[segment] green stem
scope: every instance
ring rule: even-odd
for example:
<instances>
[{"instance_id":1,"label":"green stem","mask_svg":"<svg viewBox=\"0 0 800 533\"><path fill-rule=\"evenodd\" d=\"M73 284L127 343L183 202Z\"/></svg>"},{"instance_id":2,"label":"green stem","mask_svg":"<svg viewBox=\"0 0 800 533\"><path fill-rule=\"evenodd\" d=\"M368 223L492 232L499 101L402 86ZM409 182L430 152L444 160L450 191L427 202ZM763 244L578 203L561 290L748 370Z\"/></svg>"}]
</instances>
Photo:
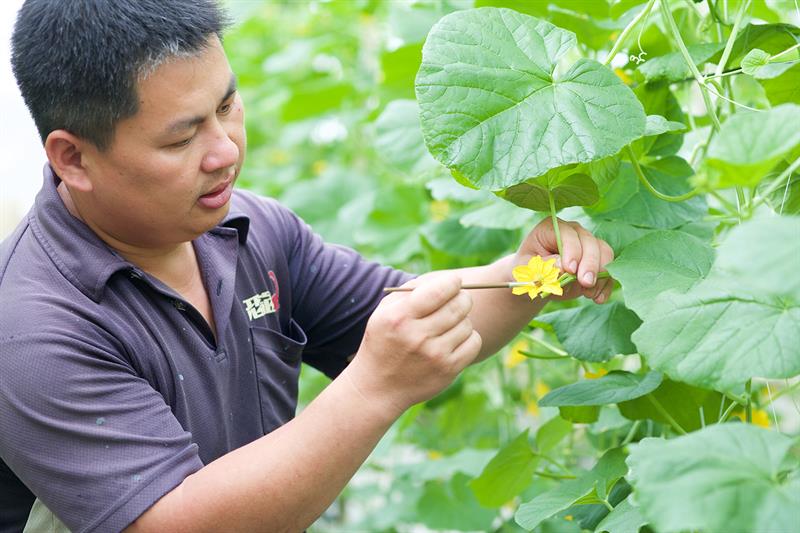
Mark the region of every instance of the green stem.
<instances>
[{"instance_id":1,"label":"green stem","mask_svg":"<svg viewBox=\"0 0 800 533\"><path fill-rule=\"evenodd\" d=\"M720 60L715 70L715 76L719 76L724 72L724 68L729 58L741 24L745 14L750 4L750 0L748 0L741 3L738 10L734 24Z\"/></svg>"},{"instance_id":2,"label":"green stem","mask_svg":"<svg viewBox=\"0 0 800 533\"><path fill-rule=\"evenodd\" d=\"M685 436L687 433L677 422L669 413L657 399L651 394L647 394L646 396L656 409L669 423L677 432Z\"/></svg>"},{"instance_id":3,"label":"green stem","mask_svg":"<svg viewBox=\"0 0 800 533\"><path fill-rule=\"evenodd\" d=\"M713 3L712 0L706 0L707 6L708 4L710 14L717 24L725 24L720 17L716 9L716 7Z\"/></svg>"},{"instance_id":4,"label":"green stem","mask_svg":"<svg viewBox=\"0 0 800 533\"><path fill-rule=\"evenodd\" d=\"M748 380L745 385L747 397L747 402L745 411L746 421L748 424L752 423L752 397L751 392L752 380Z\"/></svg>"},{"instance_id":5,"label":"green stem","mask_svg":"<svg viewBox=\"0 0 800 533\"><path fill-rule=\"evenodd\" d=\"M500 382L504 416L504 431L505 437L501 440L506 443L511 437L513 423L510 417L513 416L513 406L509 396L508 384L502 360L498 357L494 357Z\"/></svg>"},{"instance_id":6,"label":"green stem","mask_svg":"<svg viewBox=\"0 0 800 533\"><path fill-rule=\"evenodd\" d=\"M670 202L678 202L686 200L700 193L700 189L694 189L682 195L674 196L666 195L655 189L644 174L636 156L631 147L627 146L625 149L630 160L639 179L652 194L658 198Z\"/></svg>"},{"instance_id":7,"label":"green stem","mask_svg":"<svg viewBox=\"0 0 800 533\"><path fill-rule=\"evenodd\" d=\"M551 360L572 360L570 357L566 356L536 354L524 350L520 350L521 354L530 359Z\"/></svg>"},{"instance_id":8,"label":"green stem","mask_svg":"<svg viewBox=\"0 0 800 533\"><path fill-rule=\"evenodd\" d=\"M606 508L610 511L613 511L614 509L607 499L601 499L601 501Z\"/></svg>"},{"instance_id":9,"label":"green stem","mask_svg":"<svg viewBox=\"0 0 800 533\"><path fill-rule=\"evenodd\" d=\"M710 194L716 198L728 211L732 215L737 217L739 216L739 212L735 206L721 195L718 191L710 191Z\"/></svg>"},{"instance_id":10,"label":"green stem","mask_svg":"<svg viewBox=\"0 0 800 533\"><path fill-rule=\"evenodd\" d=\"M630 430L621 444L622 448L623 447L630 443L633 439L642 421L637 419L632 425Z\"/></svg>"},{"instance_id":11,"label":"green stem","mask_svg":"<svg viewBox=\"0 0 800 533\"><path fill-rule=\"evenodd\" d=\"M678 47L695 79L700 87L702 96L707 110L715 129L719 129L721 125L715 111L702 75L690 55L682 38L671 12L667 1L662 1L660 4L662 16L665 24L669 29Z\"/></svg>"},{"instance_id":12,"label":"green stem","mask_svg":"<svg viewBox=\"0 0 800 533\"><path fill-rule=\"evenodd\" d=\"M738 404L739 403L733 402L725 411L720 418L719 417L718 423L724 423L728 418L733 410Z\"/></svg>"},{"instance_id":13,"label":"green stem","mask_svg":"<svg viewBox=\"0 0 800 533\"><path fill-rule=\"evenodd\" d=\"M775 59L779 57L796 49L800 48L800 43L797 43L789 48L770 57L769 60L770 62Z\"/></svg>"},{"instance_id":14,"label":"green stem","mask_svg":"<svg viewBox=\"0 0 800 533\"><path fill-rule=\"evenodd\" d=\"M527 333L523 333L523 336L532 341L561 356L568 356L567 352L561 349L554 346L546 341L545 341Z\"/></svg>"},{"instance_id":15,"label":"green stem","mask_svg":"<svg viewBox=\"0 0 800 533\"><path fill-rule=\"evenodd\" d=\"M736 189L737 200L738 212L740 220L741 221L747 202L745 196L744 190L741 186L737 186Z\"/></svg>"},{"instance_id":16,"label":"green stem","mask_svg":"<svg viewBox=\"0 0 800 533\"><path fill-rule=\"evenodd\" d=\"M571 476L574 474L570 470L560 463L554 459L546 455L539 453L536 454L552 464L558 468L566 474Z\"/></svg>"},{"instance_id":17,"label":"green stem","mask_svg":"<svg viewBox=\"0 0 800 533\"><path fill-rule=\"evenodd\" d=\"M784 180L790 179L792 174L800 165L800 158L798 158L777 177L767 188L762 194L751 203L749 209L751 213L757 207L762 203L776 190L784 185Z\"/></svg>"},{"instance_id":18,"label":"green stem","mask_svg":"<svg viewBox=\"0 0 800 533\"><path fill-rule=\"evenodd\" d=\"M562 480L567 479L576 479L576 476L572 475L559 475L541 471L538 471L533 474L543 477L553 479L558 479Z\"/></svg>"},{"instance_id":19,"label":"green stem","mask_svg":"<svg viewBox=\"0 0 800 533\"><path fill-rule=\"evenodd\" d=\"M642 19L646 18L654 5L656 0L650 0L644 9L638 14L631 21L624 29L616 41L603 63L604 66L608 66L624 44L626 39Z\"/></svg>"},{"instance_id":20,"label":"green stem","mask_svg":"<svg viewBox=\"0 0 800 533\"><path fill-rule=\"evenodd\" d=\"M563 249L559 226L558 221L556 214L555 203L553 194L551 189L548 189L548 195L553 226L556 238L559 255L560 258L563 258ZM562 269L564 266L562 264Z\"/></svg>"},{"instance_id":21,"label":"green stem","mask_svg":"<svg viewBox=\"0 0 800 533\"><path fill-rule=\"evenodd\" d=\"M782 396L789 393L793 392L799 388L800 388L800 381L795 383L776 392L771 397L769 401L765 406L772 404L776 400Z\"/></svg>"},{"instance_id":22,"label":"green stem","mask_svg":"<svg viewBox=\"0 0 800 533\"><path fill-rule=\"evenodd\" d=\"M562 287L576 280L577 276L573 274L567 274L562 275L559 279L559 283ZM610 273L606 271L602 271L597 274L597 279L606 278L610 278Z\"/></svg>"}]
</instances>

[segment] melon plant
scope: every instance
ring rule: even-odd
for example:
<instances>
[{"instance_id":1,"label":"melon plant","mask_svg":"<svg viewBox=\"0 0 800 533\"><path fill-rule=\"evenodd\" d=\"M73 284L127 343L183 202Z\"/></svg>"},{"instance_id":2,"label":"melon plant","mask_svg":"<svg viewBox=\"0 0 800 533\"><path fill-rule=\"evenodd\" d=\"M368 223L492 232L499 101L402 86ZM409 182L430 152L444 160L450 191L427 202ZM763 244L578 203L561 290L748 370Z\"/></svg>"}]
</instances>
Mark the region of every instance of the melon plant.
<instances>
[{"instance_id":1,"label":"melon plant","mask_svg":"<svg viewBox=\"0 0 800 533\"><path fill-rule=\"evenodd\" d=\"M349 1L248 4L243 22L225 41L248 108L249 158L241 183L286 202L328 240L357 248L366 255L415 272L484 263L513 251L523 235L545 216L576 221L612 245L616 258L607 267L617 286L609 303L552 302L496 357L467 370L450 389L405 414L332 509L311 531L694 532L790 532L800 525L800 8L794 0L426 0L382 2ZM300 400L308 402L327 379L304 368Z\"/></svg>"},{"instance_id":2,"label":"melon plant","mask_svg":"<svg viewBox=\"0 0 800 533\"><path fill-rule=\"evenodd\" d=\"M644 234L626 245L608 270L621 283L623 302L606 308L589 305L548 314L538 319L552 325L568 356L585 360L607 360L619 353L639 354L639 369L616 370L595 380L582 380L556 389L540 399L539 406L557 406L564 418L590 423L602 406L617 404L623 417L665 423L663 434L632 443L630 438L604 453L592 470L522 503L515 512L516 523L528 530L569 507L601 503L609 514L586 529L615 531L647 525L657 531L789 531L799 523L800 487L797 440L767 429L729 421L730 410L738 405L751 413L752 379L789 379L800 372L800 218L786 206L800 161L800 106L790 100L762 110L737 103L735 92L719 82L729 66L758 80L783 77L797 62L797 43L773 52L746 49L747 35L758 27L740 27L750 2L741 3L720 55L705 59L715 64L714 75L692 57L667 1L650 0L620 35L619 46L652 10L679 53L652 83L645 72L637 83L609 69L610 52L604 62L576 53L577 35L548 21L507 8L486 7L450 13L435 24L427 37L415 85L422 130L427 149L462 185L491 193L517 206L554 215L565 207L581 207L591 227L602 221L631 225ZM497 492L509 499L527 488L519 477L538 458L535 452L512 451L530 444L516 439L499 452L472 485L498 503ZM707 134L689 161L680 155L681 143L673 140L693 127L679 105L667 107L674 83L685 77L687 68L706 108ZM668 381L708 392L714 403L683 406L673 398L681 389L657 397L656 391ZM678 420L699 410L701 427L684 427ZM610 502L614 489L624 482L630 495ZM699 236L691 223L703 221L711 232ZM665 56L649 59L651 67ZM777 202L773 192L785 192Z\"/></svg>"}]
</instances>

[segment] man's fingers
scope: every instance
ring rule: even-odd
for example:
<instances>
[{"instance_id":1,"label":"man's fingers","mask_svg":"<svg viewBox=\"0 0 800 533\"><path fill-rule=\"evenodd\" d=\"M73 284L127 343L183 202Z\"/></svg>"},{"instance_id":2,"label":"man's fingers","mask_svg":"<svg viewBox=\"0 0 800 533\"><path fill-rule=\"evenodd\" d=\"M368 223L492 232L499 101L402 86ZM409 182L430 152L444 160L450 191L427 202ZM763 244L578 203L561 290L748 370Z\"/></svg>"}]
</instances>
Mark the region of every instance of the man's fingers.
<instances>
[{"instance_id":1,"label":"man's fingers","mask_svg":"<svg viewBox=\"0 0 800 533\"><path fill-rule=\"evenodd\" d=\"M464 320L472 309L473 303L472 297L465 291L460 291L456 296L439 308L425 318L427 331L431 335L440 335L448 331Z\"/></svg>"},{"instance_id":2,"label":"man's fingers","mask_svg":"<svg viewBox=\"0 0 800 533\"><path fill-rule=\"evenodd\" d=\"M597 279L597 273L600 267L601 253L599 241L592 235L581 228L577 231L581 243L582 255L577 274L577 280L583 287L588 288L595 286Z\"/></svg>"},{"instance_id":3,"label":"man's fingers","mask_svg":"<svg viewBox=\"0 0 800 533\"><path fill-rule=\"evenodd\" d=\"M450 354L456 350L461 344L469 338L474 330L470 319L463 319L447 331L435 338L429 340L431 349L437 353L446 354Z\"/></svg>"},{"instance_id":4,"label":"man's fingers","mask_svg":"<svg viewBox=\"0 0 800 533\"><path fill-rule=\"evenodd\" d=\"M423 318L431 314L436 311L459 294L462 283L460 277L453 274L444 274L422 281L411 293L407 302L409 314L414 318Z\"/></svg>"},{"instance_id":5,"label":"man's fingers","mask_svg":"<svg viewBox=\"0 0 800 533\"><path fill-rule=\"evenodd\" d=\"M452 355L452 359L459 372L474 361L480 352L482 345L482 339L479 333L473 329L469 337L453 350Z\"/></svg>"},{"instance_id":6,"label":"man's fingers","mask_svg":"<svg viewBox=\"0 0 800 533\"><path fill-rule=\"evenodd\" d=\"M559 220L559 226L562 244L563 257L561 259L561 270L574 274L578 271L579 261L583 254L582 242L577 230L570 224L563 221Z\"/></svg>"}]
</instances>

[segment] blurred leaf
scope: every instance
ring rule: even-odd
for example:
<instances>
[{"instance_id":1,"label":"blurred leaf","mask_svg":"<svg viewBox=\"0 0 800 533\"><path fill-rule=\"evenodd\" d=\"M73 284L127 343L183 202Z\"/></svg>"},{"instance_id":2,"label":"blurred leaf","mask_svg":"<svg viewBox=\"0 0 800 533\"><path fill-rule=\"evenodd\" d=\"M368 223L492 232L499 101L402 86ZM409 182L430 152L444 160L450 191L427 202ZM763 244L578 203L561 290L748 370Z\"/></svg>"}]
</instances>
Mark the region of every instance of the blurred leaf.
<instances>
[{"instance_id":1,"label":"blurred leaf","mask_svg":"<svg viewBox=\"0 0 800 533\"><path fill-rule=\"evenodd\" d=\"M505 201L494 201L494 202L470 212L460 218L460 223L466 227L480 227L490 229L532 229L543 217L532 212L526 209L520 208L509 202Z\"/></svg>"},{"instance_id":2,"label":"blurred leaf","mask_svg":"<svg viewBox=\"0 0 800 533\"><path fill-rule=\"evenodd\" d=\"M606 493L618 480L626 474L625 455L621 449L617 448L605 453L600 459L592 470L574 480L569 480L560 484L555 488L521 505L514 516L519 525L529 530L534 528L545 519L569 507L582 498L596 491L596 487L601 487L601 492Z\"/></svg>"},{"instance_id":3,"label":"blurred leaf","mask_svg":"<svg viewBox=\"0 0 800 533\"><path fill-rule=\"evenodd\" d=\"M615 279L619 280L622 285L626 305L641 317L646 317L653 307L656 296L670 289L684 293L706 276L714 259L713 249L698 239L681 231L655 231L628 245L621 255L606 267Z\"/></svg>"},{"instance_id":4,"label":"blurred leaf","mask_svg":"<svg viewBox=\"0 0 800 533\"><path fill-rule=\"evenodd\" d=\"M468 531L487 531L495 518L496 512L481 506L468 486L469 477L459 472L450 480L446 482L438 481L426 481L424 492L419 501L417 519L430 528L437 529Z\"/></svg>"},{"instance_id":5,"label":"blurred leaf","mask_svg":"<svg viewBox=\"0 0 800 533\"><path fill-rule=\"evenodd\" d=\"M495 256L511 248L517 242L517 233L509 230L488 229L480 227L463 227L459 221L459 217L454 217L442 222L428 224L421 229L421 233L430 244L435 248L456 256Z\"/></svg>"},{"instance_id":6,"label":"blurred leaf","mask_svg":"<svg viewBox=\"0 0 800 533\"><path fill-rule=\"evenodd\" d=\"M572 424L560 416L555 416L543 424L538 430L536 434L536 447L538 452L542 454L547 454L552 450L568 435L572 432L573 428Z\"/></svg>"},{"instance_id":7,"label":"blurred leaf","mask_svg":"<svg viewBox=\"0 0 800 533\"><path fill-rule=\"evenodd\" d=\"M774 106L786 103L800 104L800 64L795 64L783 74L775 78L763 80L759 80L762 86L770 103Z\"/></svg>"},{"instance_id":8,"label":"blurred leaf","mask_svg":"<svg viewBox=\"0 0 800 533\"><path fill-rule=\"evenodd\" d=\"M717 187L730 187L736 185L753 187L758 184L767 172L791 151L800 145L800 130L797 126L800 122L800 106L792 104L785 104L769 110L761 112L738 112L724 123L719 133L712 141L709 147L706 163L709 185Z\"/></svg>"},{"instance_id":9,"label":"blurred leaf","mask_svg":"<svg viewBox=\"0 0 800 533\"><path fill-rule=\"evenodd\" d=\"M480 450L469 448L465 448L453 454L434 460L427 457L423 462L407 464L400 464L393 469L393 476L398 477L407 477L416 482L422 482L432 480L448 480L460 472L471 477L477 477L496 453L491 450Z\"/></svg>"},{"instance_id":10,"label":"blurred leaf","mask_svg":"<svg viewBox=\"0 0 800 533\"><path fill-rule=\"evenodd\" d=\"M641 105L628 87L607 68L594 61L579 59L568 72L554 80L552 76L556 61L575 45L575 36L546 22L503 9L481 8L447 15L434 26L423 48L423 61L416 82L423 132L426 143L433 156L447 166L455 169L482 189L499 190L545 174L552 169L575 163L586 162L612 155L643 133L645 120Z\"/></svg>"},{"instance_id":11,"label":"blurred leaf","mask_svg":"<svg viewBox=\"0 0 800 533\"><path fill-rule=\"evenodd\" d=\"M533 451L528 440L527 429L500 449L483 470L480 475L469 483L479 503L486 507L500 507L511 500L531 484L540 459Z\"/></svg>"},{"instance_id":12,"label":"blurred leaf","mask_svg":"<svg viewBox=\"0 0 800 533\"><path fill-rule=\"evenodd\" d=\"M668 425L670 421L656 405L653 399L686 431L693 431L702 427L707 424L715 423L723 412L724 398L719 392L699 388L675 381L664 379L657 389L650 393L652 399L646 396L624 402L619 403L618 407L622 415L631 420L644 420L648 419Z\"/></svg>"},{"instance_id":13,"label":"blurred leaf","mask_svg":"<svg viewBox=\"0 0 800 533\"><path fill-rule=\"evenodd\" d=\"M348 83L335 81L323 78L306 82L293 87L290 99L282 106L281 119L285 121L293 121L315 116L340 107L345 99L354 94L354 87Z\"/></svg>"},{"instance_id":14,"label":"blurred leaf","mask_svg":"<svg viewBox=\"0 0 800 533\"><path fill-rule=\"evenodd\" d=\"M414 100L395 100L389 103L375 122L376 138L373 146L380 156L393 167L408 175L414 176L440 166L428 153L423 141L419 121L419 108Z\"/></svg>"},{"instance_id":15,"label":"blurred leaf","mask_svg":"<svg viewBox=\"0 0 800 533\"><path fill-rule=\"evenodd\" d=\"M576 423L584 423L588 424L597 421L599 417L600 408L597 406L559 406L559 415L564 419Z\"/></svg>"},{"instance_id":16,"label":"blurred leaf","mask_svg":"<svg viewBox=\"0 0 800 533\"><path fill-rule=\"evenodd\" d=\"M668 121L665 117L658 115L648 115L645 128L644 136L655 136L670 132L678 132L683 131L687 128L683 123L672 121Z\"/></svg>"},{"instance_id":17,"label":"blurred leaf","mask_svg":"<svg viewBox=\"0 0 800 533\"><path fill-rule=\"evenodd\" d=\"M389 91L393 98L414 98L415 91L414 84L414 79L422 60L422 44L415 43L397 48L396 50L384 52L380 58L382 74L381 87Z\"/></svg>"},{"instance_id":18,"label":"blurred leaf","mask_svg":"<svg viewBox=\"0 0 800 533\"><path fill-rule=\"evenodd\" d=\"M600 362L608 360L618 354L636 353L636 348L630 339L631 334L640 326L641 322L635 314L618 301L603 305L589 304L580 307L556 311L539 316L538 320L552 325L559 340L571 357L584 361Z\"/></svg>"},{"instance_id":19,"label":"blurred leaf","mask_svg":"<svg viewBox=\"0 0 800 533\"><path fill-rule=\"evenodd\" d=\"M466 187L448 178L440 178L429 181L426 185L435 200L452 200L465 203L486 201L492 198L491 194L485 191L480 191Z\"/></svg>"},{"instance_id":20,"label":"blurred leaf","mask_svg":"<svg viewBox=\"0 0 800 533\"><path fill-rule=\"evenodd\" d=\"M658 531L675 532L690 530L719 531L752 531L782 533L796 529L800 499L800 477L796 458L789 455L793 440L779 433L744 424L724 424L710 426L692 434L666 441L662 439L646 439L633 446L628 462L631 469L630 481L634 487L641 513Z\"/></svg>"},{"instance_id":21,"label":"blurred leaf","mask_svg":"<svg viewBox=\"0 0 800 533\"><path fill-rule=\"evenodd\" d=\"M800 29L790 24L748 24L737 36L731 52L730 59L727 64L727 68L733 68L740 67L743 59L753 49L761 49L772 56L787 49L797 43L800 36Z\"/></svg>"},{"instance_id":22,"label":"blurred leaf","mask_svg":"<svg viewBox=\"0 0 800 533\"><path fill-rule=\"evenodd\" d=\"M550 392L538 402L540 406L597 406L616 403L634 399L649 393L656 389L662 381L661 373L654 371L642 375L621 371L613 371L597 379L585 380L561 387Z\"/></svg>"},{"instance_id":23,"label":"blurred leaf","mask_svg":"<svg viewBox=\"0 0 800 533\"><path fill-rule=\"evenodd\" d=\"M788 215L795 215L800 214L800 174L794 172L785 185L777 189L768 197L767 201L776 213ZM783 172L783 165L779 165L777 172ZM766 185L767 181L761 183Z\"/></svg>"}]
</instances>

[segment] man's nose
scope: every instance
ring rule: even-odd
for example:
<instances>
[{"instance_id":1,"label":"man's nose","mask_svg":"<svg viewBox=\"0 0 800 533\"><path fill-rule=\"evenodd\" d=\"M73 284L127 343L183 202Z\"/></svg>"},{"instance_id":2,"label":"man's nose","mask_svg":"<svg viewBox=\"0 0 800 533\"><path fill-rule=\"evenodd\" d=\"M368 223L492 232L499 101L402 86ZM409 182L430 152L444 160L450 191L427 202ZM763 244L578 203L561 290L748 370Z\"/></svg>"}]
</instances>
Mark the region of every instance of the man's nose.
<instances>
[{"instance_id":1,"label":"man's nose","mask_svg":"<svg viewBox=\"0 0 800 533\"><path fill-rule=\"evenodd\" d=\"M238 161L240 155L238 146L222 125L218 125L217 130L209 151L204 158L202 164L202 170L206 173L213 173L222 168L231 167L235 166Z\"/></svg>"}]
</instances>

